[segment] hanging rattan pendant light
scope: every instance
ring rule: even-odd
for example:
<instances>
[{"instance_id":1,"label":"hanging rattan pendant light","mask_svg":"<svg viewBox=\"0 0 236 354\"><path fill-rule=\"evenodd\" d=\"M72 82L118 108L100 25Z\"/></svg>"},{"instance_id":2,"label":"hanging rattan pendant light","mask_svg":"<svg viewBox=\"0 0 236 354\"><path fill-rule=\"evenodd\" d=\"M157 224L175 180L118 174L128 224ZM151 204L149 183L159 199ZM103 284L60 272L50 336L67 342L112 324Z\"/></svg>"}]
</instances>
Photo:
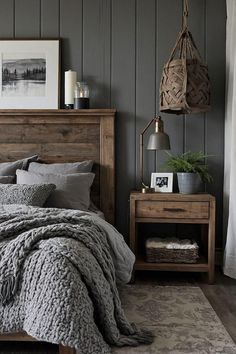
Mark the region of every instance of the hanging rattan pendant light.
<instances>
[{"instance_id":1,"label":"hanging rattan pendant light","mask_svg":"<svg viewBox=\"0 0 236 354\"><path fill-rule=\"evenodd\" d=\"M204 112L210 110L210 84L207 65L204 63L191 33L188 29L187 21L189 11L188 0L183 0L183 18L182 27L168 61L164 66L160 86L160 111L173 114L187 114L191 113Z\"/></svg>"}]
</instances>

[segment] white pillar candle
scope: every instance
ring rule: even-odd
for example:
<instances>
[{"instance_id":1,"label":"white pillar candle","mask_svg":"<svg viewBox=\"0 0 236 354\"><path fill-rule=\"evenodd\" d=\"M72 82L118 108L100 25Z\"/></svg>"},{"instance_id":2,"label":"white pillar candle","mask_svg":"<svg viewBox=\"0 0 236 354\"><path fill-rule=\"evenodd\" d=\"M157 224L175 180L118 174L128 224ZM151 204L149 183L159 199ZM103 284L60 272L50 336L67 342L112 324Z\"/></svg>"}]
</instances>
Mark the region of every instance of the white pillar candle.
<instances>
[{"instance_id":1,"label":"white pillar candle","mask_svg":"<svg viewBox=\"0 0 236 354\"><path fill-rule=\"evenodd\" d=\"M65 72L65 105L69 105L74 104L74 92L77 80L77 73L74 71L70 70Z\"/></svg>"}]
</instances>

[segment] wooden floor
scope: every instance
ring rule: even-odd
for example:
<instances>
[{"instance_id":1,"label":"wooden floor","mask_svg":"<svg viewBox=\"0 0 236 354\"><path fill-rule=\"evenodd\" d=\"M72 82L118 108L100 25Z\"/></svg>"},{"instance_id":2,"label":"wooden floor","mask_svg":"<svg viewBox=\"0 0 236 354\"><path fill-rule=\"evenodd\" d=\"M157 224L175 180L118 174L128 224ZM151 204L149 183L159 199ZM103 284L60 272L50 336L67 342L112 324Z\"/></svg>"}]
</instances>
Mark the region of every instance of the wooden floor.
<instances>
[{"instance_id":1,"label":"wooden floor","mask_svg":"<svg viewBox=\"0 0 236 354\"><path fill-rule=\"evenodd\" d=\"M236 280L234 280L224 276L221 271L217 271L216 277L216 281L214 285L208 285L200 274L178 273L161 272L157 273L149 272L140 272L137 276L136 280L137 284L141 282L154 282L163 285L196 285L200 286L206 296L232 338L236 342ZM54 354L58 353L57 346L52 345L45 343L32 343L0 343L0 354Z\"/></svg>"},{"instance_id":2,"label":"wooden floor","mask_svg":"<svg viewBox=\"0 0 236 354\"><path fill-rule=\"evenodd\" d=\"M215 284L210 286L202 282L199 283L199 284L208 300L221 320L228 332L236 344L236 281L219 273L217 275Z\"/></svg>"}]
</instances>

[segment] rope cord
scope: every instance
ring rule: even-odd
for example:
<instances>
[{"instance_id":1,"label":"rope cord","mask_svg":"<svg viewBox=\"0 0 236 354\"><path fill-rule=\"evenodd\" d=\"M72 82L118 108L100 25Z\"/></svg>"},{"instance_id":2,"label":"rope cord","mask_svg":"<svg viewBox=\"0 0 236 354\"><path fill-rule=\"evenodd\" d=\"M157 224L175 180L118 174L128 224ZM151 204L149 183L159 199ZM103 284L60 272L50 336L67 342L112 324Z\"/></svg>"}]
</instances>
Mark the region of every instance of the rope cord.
<instances>
[{"instance_id":1,"label":"rope cord","mask_svg":"<svg viewBox=\"0 0 236 354\"><path fill-rule=\"evenodd\" d=\"M189 12L189 5L188 0L183 0L183 13L182 26L183 30L187 27L187 23Z\"/></svg>"}]
</instances>

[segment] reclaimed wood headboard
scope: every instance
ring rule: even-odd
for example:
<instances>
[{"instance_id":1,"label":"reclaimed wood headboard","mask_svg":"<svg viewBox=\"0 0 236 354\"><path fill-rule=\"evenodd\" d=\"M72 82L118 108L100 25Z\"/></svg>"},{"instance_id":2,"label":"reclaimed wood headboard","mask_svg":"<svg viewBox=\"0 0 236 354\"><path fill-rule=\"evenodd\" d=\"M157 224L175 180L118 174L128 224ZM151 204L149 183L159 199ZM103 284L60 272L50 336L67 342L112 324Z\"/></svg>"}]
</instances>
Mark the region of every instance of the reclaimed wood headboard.
<instances>
[{"instance_id":1,"label":"reclaimed wood headboard","mask_svg":"<svg viewBox=\"0 0 236 354\"><path fill-rule=\"evenodd\" d=\"M95 160L94 171L96 175L91 194L94 202L104 213L107 221L114 224L114 190L115 186L114 165L114 124L115 110L111 109L89 109L87 110L0 110L0 162L12 161L36 154L38 154L41 160L48 163L63 162L72 162L90 159Z\"/></svg>"}]
</instances>

